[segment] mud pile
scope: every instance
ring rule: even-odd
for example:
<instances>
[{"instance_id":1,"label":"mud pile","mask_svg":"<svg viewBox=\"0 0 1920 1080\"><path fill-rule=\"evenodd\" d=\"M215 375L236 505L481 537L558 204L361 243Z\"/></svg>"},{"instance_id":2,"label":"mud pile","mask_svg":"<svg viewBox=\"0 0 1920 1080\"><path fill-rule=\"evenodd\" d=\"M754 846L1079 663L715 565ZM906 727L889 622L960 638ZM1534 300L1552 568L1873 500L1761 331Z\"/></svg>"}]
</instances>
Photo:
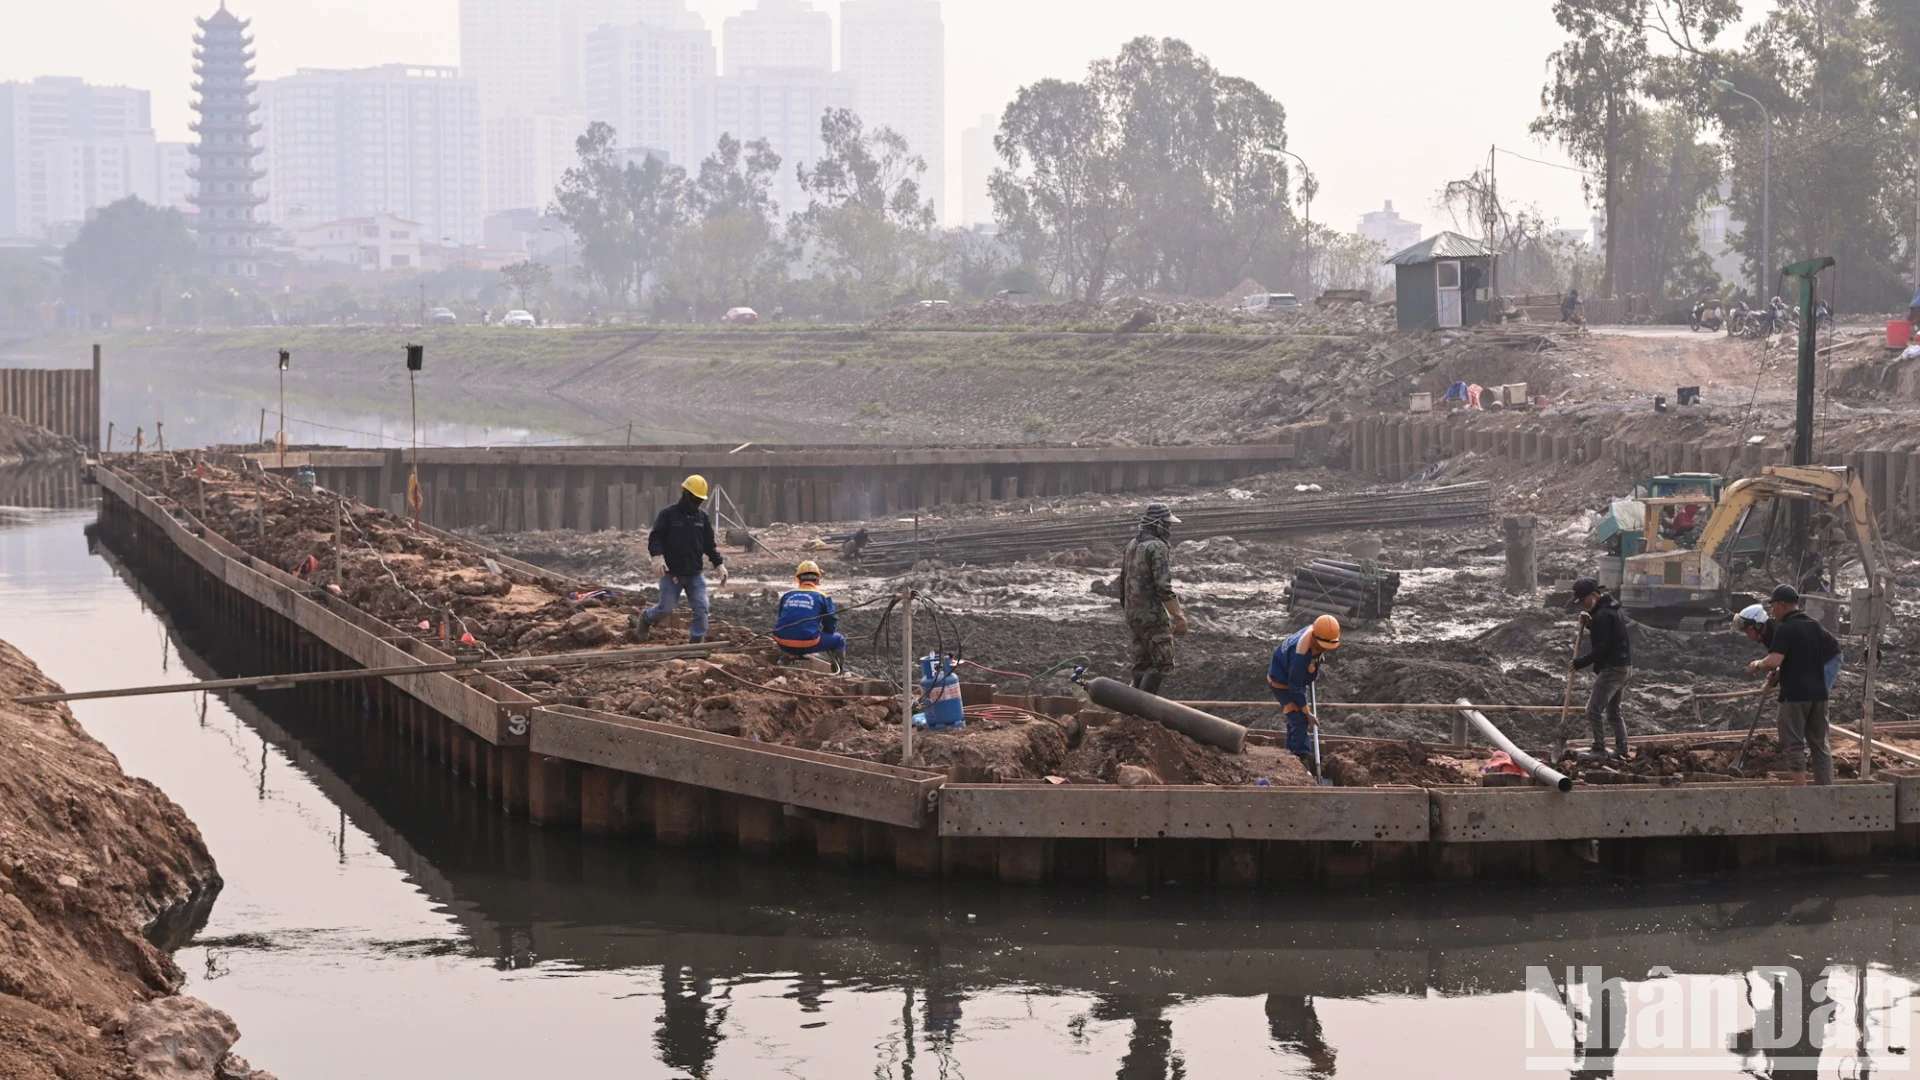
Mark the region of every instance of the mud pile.
<instances>
[{"instance_id":1,"label":"mud pile","mask_svg":"<svg viewBox=\"0 0 1920 1080\"><path fill-rule=\"evenodd\" d=\"M871 325L877 329L948 326L1049 328L1124 333L1183 330L1264 334L1349 334L1383 332L1394 328L1392 307L1363 303L1336 303L1323 308L1308 305L1288 310L1247 310L1232 302L1126 295L1099 302L1018 303L996 298L973 306L928 303L903 306L881 314Z\"/></svg>"},{"instance_id":2,"label":"mud pile","mask_svg":"<svg viewBox=\"0 0 1920 1080\"><path fill-rule=\"evenodd\" d=\"M184 943L211 904L221 882L198 831L175 804L150 783L125 776L113 756L83 730L64 704L23 706L10 703L17 696L59 691L24 655L0 641L0 973L0 1076L114 1078L129 1075L130 1060L172 1062L179 1046L191 1043L200 1050L200 1069L163 1075L212 1077L217 1061L238 1078L257 1076L236 1058L221 1059L239 1035L225 1016L193 999L171 998L184 978L166 950Z\"/></svg>"},{"instance_id":3,"label":"mud pile","mask_svg":"<svg viewBox=\"0 0 1920 1080\"><path fill-rule=\"evenodd\" d=\"M20 464L26 462L78 457L84 452L76 441L14 417L0 414L0 466Z\"/></svg>"},{"instance_id":4,"label":"mud pile","mask_svg":"<svg viewBox=\"0 0 1920 1080\"><path fill-rule=\"evenodd\" d=\"M688 641L685 609L649 631L639 617L651 595L599 588L498 563L477 548L418 529L386 512L353 506L342 520L339 574L335 574L332 504L210 463L191 470L171 458L151 455L121 464L186 507L197 507L204 475L207 526L267 563L303 576L313 588L332 592L405 633L457 655L536 656ZM586 707L743 738L899 765L900 700L890 684L866 684L780 665L778 651L765 634L715 618L707 638L726 647L710 659L656 661L582 668L532 665L498 676L542 702ZM1079 723L1011 712L970 719L966 729L917 735L915 762L972 782L1028 781L1064 775L1075 782L1119 783L1122 765L1151 771L1153 783L1283 783L1285 763L1234 761L1155 725L1145 734L1136 724L1097 730L1089 743ZM941 648L941 622L933 619L928 647ZM871 609L849 632L873 626ZM754 599L764 607L770 591Z\"/></svg>"}]
</instances>

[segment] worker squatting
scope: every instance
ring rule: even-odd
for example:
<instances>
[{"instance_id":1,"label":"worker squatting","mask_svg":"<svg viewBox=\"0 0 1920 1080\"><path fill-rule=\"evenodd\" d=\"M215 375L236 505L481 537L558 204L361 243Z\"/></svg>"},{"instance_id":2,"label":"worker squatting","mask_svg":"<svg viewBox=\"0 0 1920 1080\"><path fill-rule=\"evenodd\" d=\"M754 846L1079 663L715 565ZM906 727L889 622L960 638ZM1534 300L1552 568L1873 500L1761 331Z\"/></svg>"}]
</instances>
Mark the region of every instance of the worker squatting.
<instances>
[{"instance_id":1,"label":"worker squatting","mask_svg":"<svg viewBox=\"0 0 1920 1080\"><path fill-rule=\"evenodd\" d=\"M1839 670L1841 650L1837 639L1804 611L1796 588L1783 584L1774 591L1768 608L1756 604L1740 612L1735 625L1769 652L1749 666L1778 690L1776 729L1794 784L1805 784L1809 758L1816 784L1833 783L1827 703ZM1132 644L1132 687L1157 695L1175 663L1174 639L1188 633L1189 624L1172 585L1171 528L1181 522L1167 504L1149 503L1124 553L1121 579L1122 605ZM1581 628L1569 666L1569 681L1579 669L1592 669L1594 676L1585 711L1592 742L1585 759L1597 763L1631 756L1622 704L1633 673L1630 624L1619 604L1595 579L1577 580L1569 610L1580 610ZM691 609L690 641L703 642L708 629L709 597L704 565L710 562L723 586L728 576L711 518L702 507L710 488L702 476L685 479L678 502L659 511L647 540L661 599L639 617L650 631L675 610L684 596ZM1341 626L1333 615L1323 615L1284 638L1272 653L1266 680L1285 717L1286 747L1317 773L1318 721L1314 688L1323 660L1341 645ZM833 600L821 589L822 569L810 559L795 568L795 588L782 594L772 638L788 659L823 653L838 672L843 666L846 646Z\"/></svg>"}]
</instances>

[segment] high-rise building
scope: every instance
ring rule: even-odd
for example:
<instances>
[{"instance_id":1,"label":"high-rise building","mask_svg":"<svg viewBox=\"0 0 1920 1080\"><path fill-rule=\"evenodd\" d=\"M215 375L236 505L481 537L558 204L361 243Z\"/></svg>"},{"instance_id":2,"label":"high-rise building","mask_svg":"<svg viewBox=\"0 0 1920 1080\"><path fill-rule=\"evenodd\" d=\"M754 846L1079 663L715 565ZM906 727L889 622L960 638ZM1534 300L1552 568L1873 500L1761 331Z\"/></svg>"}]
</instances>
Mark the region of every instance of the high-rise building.
<instances>
[{"instance_id":1,"label":"high-rise building","mask_svg":"<svg viewBox=\"0 0 1920 1080\"><path fill-rule=\"evenodd\" d=\"M190 212L193 208L191 202L193 183L189 175L192 168L192 145L185 142L156 142L155 147L155 166L156 188L151 200L155 205Z\"/></svg>"},{"instance_id":2,"label":"high-rise building","mask_svg":"<svg viewBox=\"0 0 1920 1080\"><path fill-rule=\"evenodd\" d=\"M721 59L725 76L738 76L752 69L783 68L831 71L833 66L832 18L825 12L816 10L808 0L760 0L755 8L727 18L723 23Z\"/></svg>"},{"instance_id":3,"label":"high-rise building","mask_svg":"<svg viewBox=\"0 0 1920 1080\"><path fill-rule=\"evenodd\" d=\"M560 112L530 112L500 111L484 121L485 133L486 203L489 213L523 209L542 211L553 201L554 191L565 171L577 161L576 142L589 126L585 115Z\"/></svg>"},{"instance_id":4,"label":"high-rise building","mask_svg":"<svg viewBox=\"0 0 1920 1080\"><path fill-rule=\"evenodd\" d=\"M665 151L672 163L693 166L711 149L700 144L695 122L695 89L716 74L716 57L711 35L697 15L682 10L661 21L602 26L587 34L584 55L586 114L590 121L606 122L615 129L620 147L643 147Z\"/></svg>"},{"instance_id":5,"label":"high-rise building","mask_svg":"<svg viewBox=\"0 0 1920 1080\"><path fill-rule=\"evenodd\" d=\"M995 219L989 186L991 175L999 160L993 144L996 131L995 116L983 113L977 126L964 129L961 134L961 212L959 224L966 226L992 223Z\"/></svg>"},{"instance_id":6,"label":"high-rise building","mask_svg":"<svg viewBox=\"0 0 1920 1080\"><path fill-rule=\"evenodd\" d=\"M855 83L856 109L868 129L885 126L904 136L914 152L925 158L928 168L923 178L923 194L933 200L942 220L946 218L946 153L944 115L944 33L939 0L844 0L841 6L841 68Z\"/></svg>"},{"instance_id":7,"label":"high-rise building","mask_svg":"<svg viewBox=\"0 0 1920 1080\"><path fill-rule=\"evenodd\" d=\"M1395 209L1391 200L1386 200L1382 210L1368 212L1362 215L1357 232L1363 238L1380 243L1388 255L1397 253L1420 242L1423 234L1422 224L1404 219Z\"/></svg>"},{"instance_id":8,"label":"high-rise building","mask_svg":"<svg viewBox=\"0 0 1920 1080\"><path fill-rule=\"evenodd\" d=\"M823 68L750 68L743 73L704 80L696 94L700 145L710 149L726 133L745 143L764 138L781 158L781 166L769 190L783 214L804 209L808 199L798 183L796 167L816 163L822 151L821 118L827 110L854 107L854 89L850 80ZM697 162L688 161L689 169L697 167Z\"/></svg>"},{"instance_id":9,"label":"high-rise building","mask_svg":"<svg viewBox=\"0 0 1920 1080\"><path fill-rule=\"evenodd\" d=\"M453 68L393 64L358 70L299 69L296 74L261 84L261 116L267 149L267 220L287 228L390 213L422 225L429 243L445 238L463 244L479 242L483 216L482 134L477 88Z\"/></svg>"},{"instance_id":10,"label":"high-rise building","mask_svg":"<svg viewBox=\"0 0 1920 1080\"><path fill-rule=\"evenodd\" d=\"M264 227L255 220L255 208L266 200L254 190L266 174L254 167L253 159L263 151L254 141L260 127L254 120L251 37L245 33L250 21L237 19L223 4L213 16L195 20L201 31L195 38L195 122L191 127L200 137L193 151L195 166L189 174L198 184L191 199L199 211L195 227L205 265L215 277L250 278L257 274L256 234Z\"/></svg>"},{"instance_id":11,"label":"high-rise building","mask_svg":"<svg viewBox=\"0 0 1920 1080\"><path fill-rule=\"evenodd\" d=\"M130 194L158 202L154 136L150 121L150 96L146 90L92 86L75 77L42 77L29 82L0 82L0 236L45 237L52 229L82 221L89 212Z\"/></svg>"}]
</instances>

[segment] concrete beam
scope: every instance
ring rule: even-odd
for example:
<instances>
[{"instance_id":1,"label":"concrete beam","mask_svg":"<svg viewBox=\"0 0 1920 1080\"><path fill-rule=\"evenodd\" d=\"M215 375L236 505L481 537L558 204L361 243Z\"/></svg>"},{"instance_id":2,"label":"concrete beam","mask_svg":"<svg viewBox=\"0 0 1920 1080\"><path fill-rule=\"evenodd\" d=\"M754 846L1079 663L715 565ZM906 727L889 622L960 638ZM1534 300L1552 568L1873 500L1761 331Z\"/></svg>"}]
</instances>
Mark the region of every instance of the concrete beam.
<instances>
[{"instance_id":1,"label":"concrete beam","mask_svg":"<svg viewBox=\"0 0 1920 1080\"><path fill-rule=\"evenodd\" d=\"M1687 784L1673 787L1626 785L1578 789L1567 794L1543 789L1469 788L1429 791L1433 807L1432 839L1445 842L1498 842L1592 838L1883 832L1896 827L1895 785L1879 782L1793 787L1781 782Z\"/></svg>"},{"instance_id":2,"label":"concrete beam","mask_svg":"<svg viewBox=\"0 0 1920 1080\"><path fill-rule=\"evenodd\" d=\"M941 835L959 837L1201 838L1360 841L1419 841L1428 837L1428 801L1419 788L1230 788L1199 786L1119 787L949 784L941 791L939 822Z\"/></svg>"}]
</instances>

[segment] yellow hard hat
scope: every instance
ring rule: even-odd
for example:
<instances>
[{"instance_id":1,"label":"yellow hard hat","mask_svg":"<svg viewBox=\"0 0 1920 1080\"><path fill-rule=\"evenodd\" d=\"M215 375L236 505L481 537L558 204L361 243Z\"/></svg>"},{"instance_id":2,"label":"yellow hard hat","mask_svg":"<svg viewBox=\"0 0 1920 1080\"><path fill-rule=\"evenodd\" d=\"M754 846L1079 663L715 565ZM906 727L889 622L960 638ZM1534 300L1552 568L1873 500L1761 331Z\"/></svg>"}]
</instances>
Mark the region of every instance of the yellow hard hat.
<instances>
[{"instance_id":1,"label":"yellow hard hat","mask_svg":"<svg viewBox=\"0 0 1920 1080\"><path fill-rule=\"evenodd\" d=\"M1340 624L1335 616L1328 614L1319 616L1313 623L1311 634L1313 642L1323 650L1337 649L1340 644Z\"/></svg>"},{"instance_id":2,"label":"yellow hard hat","mask_svg":"<svg viewBox=\"0 0 1920 1080\"><path fill-rule=\"evenodd\" d=\"M682 488L703 500L709 496L709 484L703 476L696 474L688 476L683 482Z\"/></svg>"},{"instance_id":3,"label":"yellow hard hat","mask_svg":"<svg viewBox=\"0 0 1920 1080\"><path fill-rule=\"evenodd\" d=\"M795 572L796 579L808 576L819 578L824 575L817 563L811 560L806 560L798 565Z\"/></svg>"}]
</instances>

